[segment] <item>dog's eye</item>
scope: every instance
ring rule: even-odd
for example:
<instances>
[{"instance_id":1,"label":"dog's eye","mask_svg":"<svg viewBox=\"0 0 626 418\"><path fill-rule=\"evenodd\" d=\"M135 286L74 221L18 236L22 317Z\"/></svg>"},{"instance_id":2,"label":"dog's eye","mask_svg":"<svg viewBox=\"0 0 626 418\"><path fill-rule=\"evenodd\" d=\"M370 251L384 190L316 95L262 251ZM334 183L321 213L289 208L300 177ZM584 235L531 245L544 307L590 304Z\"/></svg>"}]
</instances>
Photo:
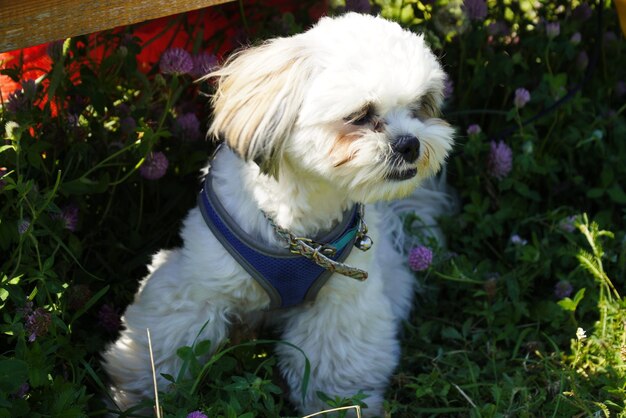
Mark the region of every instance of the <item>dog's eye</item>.
<instances>
[{"instance_id":1,"label":"dog's eye","mask_svg":"<svg viewBox=\"0 0 626 418\"><path fill-rule=\"evenodd\" d=\"M411 109L411 113L412 117L418 119L422 121L428 120L430 116L429 116L428 112L423 109L421 105L417 105Z\"/></svg>"},{"instance_id":2,"label":"dog's eye","mask_svg":"<svg viewBox=\"0 0 626 418\"><path fill-rule=\"evenodd\" d=\"M440 113L440 111L437 105L437 102L434 96L430 94L425 94L421 99L421 100L412 107L412 115L416 118L422 120L438 117Z\"/></svg>"},{"instance_id":3,"label":"dog's eye","mask_svg":"<svg viewBox=\"0 0 626 418\"><path fill-rule=\"evenodd\" d=\"M351 120L351 123L355 125L364 125L370 123L372 120L372 115L369 114L365 114L361 116Z\"/></svg>"},{"instance_id":4,"label":"dog's eye","mask_svg":"<svg viewBox=\"0 0 626 418\"><path fill-rule=\"evenodd\" d=\"M373 121L375 114L374 110L372 106L369 105L352 114L345 118L344 117L344 122L359 126L371 123Z\"/></svg>"}]
</instances>

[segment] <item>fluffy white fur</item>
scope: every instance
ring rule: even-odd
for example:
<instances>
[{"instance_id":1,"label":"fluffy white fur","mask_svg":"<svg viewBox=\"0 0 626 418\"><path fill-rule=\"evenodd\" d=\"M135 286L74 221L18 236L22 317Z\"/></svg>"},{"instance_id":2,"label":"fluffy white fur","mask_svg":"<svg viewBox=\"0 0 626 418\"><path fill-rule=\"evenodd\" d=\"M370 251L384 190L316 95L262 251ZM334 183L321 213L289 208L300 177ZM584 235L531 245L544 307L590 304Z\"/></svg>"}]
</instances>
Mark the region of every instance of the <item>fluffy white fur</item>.
<instances>
[{"instance_id":1,"label":"fluffy white fur","mask_svg":"<svg viewBox=\"0 0 626 418\"><path fill-rule=\"evenodd\" d=\"M416 282L403 254L398 210L417 210L427 224L432 224L448 203L439 183L430 180L429 187L416 188L439 169L452 145L453 129L435 116L442 99L444 71L421 37L391 22L370 16L349 14L336 18L323 18L313 29L293 37L275 39L237 54L211 76L218 80L214 99L215 117L209 133L224 138L229 147L221 150L210 168L214 177L214 188L223 205L245 231L272 246L281 246L263 212L296 235L311 237L331 228L355 202L375 203L366 205L366 219L375 247L366 253L354 248L345 263L368 271L370 277L364 282L334 274L313 303L285 310L267 311L269 297L221 245L207 227L197 207L190 212L182 227L183 247L157 253L137 295L123 317L124 332L104 353L104 366L111 379L115 401L122 409L153 395L146 330L150 329L157 373L176 375L181 364L175 350L198 339L210 339L216 348L227 336L233 319L255 322L263 318L278 326L284 340L301 348L312 362L311 379L304 403L299 393L305 364L301 352L282 344L276 347L281 371L291 389L290 398L303 414L326 409L315 393L350 396L361 390L368 392L366 417L381 414L384 391L399 359L398 324L408 316ZM400 136L413 136L419 139L418 159L402 158L396 144ZM159 377L160 389L167 389L167 382ZM406 199L390 204L386 199Z\"/></svg>"}]
</instances>

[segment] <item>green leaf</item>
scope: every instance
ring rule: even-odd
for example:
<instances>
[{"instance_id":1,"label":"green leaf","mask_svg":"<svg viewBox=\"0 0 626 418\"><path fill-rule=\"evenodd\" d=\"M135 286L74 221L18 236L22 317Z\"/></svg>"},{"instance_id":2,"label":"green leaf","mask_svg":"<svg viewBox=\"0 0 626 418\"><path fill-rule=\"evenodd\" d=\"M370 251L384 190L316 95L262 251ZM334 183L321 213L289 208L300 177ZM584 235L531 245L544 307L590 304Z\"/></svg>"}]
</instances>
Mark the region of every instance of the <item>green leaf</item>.
<instances>
[{"instance_id":1,"label":"green leaf","mask_svg":"<svg viewBox=\"0 0 626 418\"><path fill-rule=\"evenodd\" d=\"M471 333L473 323L473 319L472 318L468 318L463 324L462 329L462 334L464 338L468 337Z\"/></svg>"},{"instance_id":2,"label":"green leaf","mask_svg":"<svg viewBox=\"0 0 626 418\"><path fill-rule=\"evenodd\" d=\"M519 301L520 295L520 289L519 284L516 277L510 277L510 279L506 281L506 285L509 297L510 297L512 301Z\"/></svg>"},{"instance_id":3,"label":"green leaf","mask_svg":"<svg viewBox=\"0 0 626 418\"><path fill-rule=\"evenodd\" d=\"M415 18L413 7L409 4L406 5L406 6L401 9L400 16L400 20L405 24L410 24Z\"/></svg>"},{"instance_id":4,"label":"green leaf","mask_svg":"<svg viewBox=\"0 0 626 418\"><path fill-rule=\"evenodd\" d=\"M585 290L587 289L583 288L579 290L574 297L574 302L577 304L581 303L579 302L584 298Z\"/></svg>"},{"instance_id":5,"label":"green leaf","mask_svg":"<svg viewBox=\"0 0 626 418\"><path fill-rule=\"evenodd\" d=\"M541 199L540 195L535 191L530 189L527 184L526 184L522 182L517 182L517 180L514 184L514 186L515 190L521 195L531 200L539 202Z\"/></svg>"},{"instance_id":6,"label":"green leaf","mask_svg":"<svg viewBox=\"0 0 626 418\"><path fill-rule=\"evenodd\" d=\"M178 371L177 377L177 381L181 381L190 370L194 373L198 370L201 366L195 354L193 348L189 346L185 346L178 349L177 354L183 361L182 365Z\"/></svg>"},{"instance_id":7,"label":"green leaf","mask_svg":"<svg viewBox=\"0 0 626 418\"><path fill-rule=\"evenodd\" d=\"M230 405L226 405L227 409L226 414L227 412L227 418L237 418L237 413L234 408Z\"/></svg>"},{"instance_id":8,"label":"green leaf","mask_svg":"<svg viewBox=\"0 0 626 418\"><path fill-rule=\"evenodd\" d=\"M20 387L20 386L26 382L28 375L28 364L24 361L13 359L4 359L0 361L0 391L10 394L16 392Z\"/></svg>"},{"instance_id":9,"label":"green leaf","mask_svg":"<svg viewBox=\"0 0 626 418\"><path fill-rule=\"evenodd\" d=\"M51 103L54 99L55 94L62 81L65 74L64 68L63 64L59 62L54 64L49 76L50 82L48 90L48 98Z\"/></svg>"},{"instance_id":10,"label":"green leaf","mask_svg":"<svg viewBox=\"0 0 626 418\"><path fill-rule=\"evenodd\" d=\"M575 295L573 299L566 297L556 303L567 311L571 312L575 312L578 305L584 297L585 292L585 288L581 288Z\"/></svg>"},{"instance_id":11,"label":"green leaf","mask_svg":"<svg viewBox=\"0 0 626 418\"><path fill-rule=\"evenodd\" d=\"M176 381L174 377L170 374L164 373L160 373L160 375L166 379L168 381L172 383L175 383Z\"/></svg>"},{"instance_id":12,"label":"green leaf","mask_svg":"<svg viewBox=\"0 0 626 418\"><path fill-rule=\"evenodd\" d=\"M590 273L598 280L603 281L603 274L597 265L592 255L585 251L581 250L576 256L580 263L582 267L586 269Z\"/></svg>"},{"instance_id":13,"label":"green leaf","mask_svg":"<svg viewBox=\"0 0 626 418\"><path fill-rule=\"evenodd\" d=\"M0 146L0 153L1 153L9 149L15 150L17 148L13 145L9 144L10 145L6 145Z\"/></svg>"},{"instance_id":14,"label":"green leaf","mask_svg":"<svg viewBox=\"0 0 626 418\"><path fill-rule=\"evenodd\" d=\"M212 345L210 340L199 341L194 347L193 350L196 356L200 357L201 356L207 355L210 353L211 349L211 345Z\"/></svg>"},{"instance_id":15,"label":"green leaf","mask_svg":"<svg viewBox=\"0 0 626 418\"><path fill-rule=\"evenodd\" d=\"M38 342L35 342L27 354L26 359L29 365L28 372L28 378L30 385L34 388L40 387L48 382L48 376L52 370L52 365L46 355L42 350Z\"/></svg>"},{"instance_id":16,"label":"green leaf","mask_svg":"<svg viewBox=\"0 0 626 418\"><path fill-rule=\"evenodd\" d=\"M54 255L52 255L45 260L43 265L43 269L42 269L44 272L50 270L54 265Z\"/></svg>"},{"instance_id":17,"label":"green leaf","mask_svg":"<svg viewBox=\"0 0 626 418\"><path fill-rule=\"evenodd\" d=\"M604 166L600 176L600 183L603 188L606 188L610 186L614 181L614 174L611 166L610 165L608 166Z\"/></svg>"},{"instance_id":18,"label":"green leaf","mask_svg":"<svg viewBox=\"0 0 626 418\"><path fill-rule=\"evenodd\" d=\"M184 361L189 361L193 358L195 357L192 348L188 346L184 346L179 348L178 348L176 352L178 357L182 359Z\"/></svg>"},{"instance_id":19,"label":"green leaf","mask_svg":"<svg viewBox=\"0 0 626 418\"><path fill-rule=\"evenodd\" d=\"M80 195L82 194L102 193L109 189L110 177L108 173L106 173L98 180L93 180L83 177L61 184L60 189L63 193Z\"/></svg>"},{"instance_id":20,"label":"green leaf","mask_svg":"<svg viewBox=\"0 0 626 418\"><path fill-rule=\"evenodd\" d=\"M567 311L574 312L576 309L577 305L573 300L568 297L561 299L557 303L557 304Z\"/></svg>"},{"instance_id":21,"label":"green leaf","mask_svg":"<svg viewBox=\"0 0 626 418\"><path fill-rule=\"evenodd\" d=\"M621 205L626 205L626 194L622 188L619 184L614 184L611 188L607 189L607 192L610 198L615 202Z\"/></svg>"},{"instance_id":22,"label":"green leaf","mask_svg":"<svg viewBox=\"0 0 626 418\"><path fill-rule=\"evenodd\" d=\"M442 331L442 337L448 339L462 340L464 338L463 337L459 331L454 328L450 327L445 327Z\"/></svg>"},{"instance_id":23,"label":"green leaf","mask_svg":"<svg viewBox=\"0 0 626 418\"><path fill-rule=\"evenodd\" d=\"M316 391L316 394L319 399L325 403L328 404L332 402L332 398L328 396L328 395L321 391Z\"/></svg>"},{"instance_id":24,"label":"green leaf","mask_svg":"<svg viewBox=\"0 0 626 418\"><path fill-rule=\"evenodd\" d=\"M591 188L593 189L589 189L586 194L588 198L598 198L604 195L604 189L598 188Z\"/></svg>"}]
</instances>

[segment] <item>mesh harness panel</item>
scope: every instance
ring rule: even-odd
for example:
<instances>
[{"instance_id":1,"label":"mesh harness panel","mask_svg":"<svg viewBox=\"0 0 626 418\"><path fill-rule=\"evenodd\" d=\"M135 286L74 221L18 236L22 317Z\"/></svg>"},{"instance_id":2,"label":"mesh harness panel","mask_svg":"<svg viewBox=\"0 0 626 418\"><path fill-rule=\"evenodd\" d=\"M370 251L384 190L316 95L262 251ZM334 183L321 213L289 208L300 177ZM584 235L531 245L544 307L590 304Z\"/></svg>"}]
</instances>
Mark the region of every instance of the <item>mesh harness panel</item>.
<instances>
[{"instance_id":1,"label":"mesh harness panel","mask_svg":"<svg viewBox=\"0 0 626 418\"><path fill-rule=\"evenodd\" d=\"M198 197L198 204L205 222L223 246L233 257L264 289L270 297L270 309L291 307L307 302L314 301L319 291L329 278L332 273L309 259L298 254L292 254L288 249L268 248L254 240L236 224L219 201L212 187L212 177L209 171L204 181L204 186ZM338 225L325 237L318 241L327 243L337 249L336 255L330 258L339 262L344 261L350 253L357 235L359 219L357 205L343 215L343 221Z\"/></svg>"}]
</instances>

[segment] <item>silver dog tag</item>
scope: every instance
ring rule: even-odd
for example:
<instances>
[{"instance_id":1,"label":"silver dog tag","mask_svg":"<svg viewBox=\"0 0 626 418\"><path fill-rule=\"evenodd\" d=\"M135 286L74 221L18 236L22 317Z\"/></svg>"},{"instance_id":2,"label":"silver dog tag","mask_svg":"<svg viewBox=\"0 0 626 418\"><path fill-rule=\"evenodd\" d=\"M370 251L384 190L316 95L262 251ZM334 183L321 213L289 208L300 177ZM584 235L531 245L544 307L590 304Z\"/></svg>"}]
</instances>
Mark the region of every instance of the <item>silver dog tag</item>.
<instances>
[{"instance_id":1,"label":"silver dog tag","mask_svg":"<svg viewBox=\"0 0 626 418\"><path fill-rule=\"evenodd\" d=\"M373 240L367 235L361 235L356 238L354 245L357 248L363 251L367 251L371 248L373 244Z\"/></svg>"}]
</instances>

